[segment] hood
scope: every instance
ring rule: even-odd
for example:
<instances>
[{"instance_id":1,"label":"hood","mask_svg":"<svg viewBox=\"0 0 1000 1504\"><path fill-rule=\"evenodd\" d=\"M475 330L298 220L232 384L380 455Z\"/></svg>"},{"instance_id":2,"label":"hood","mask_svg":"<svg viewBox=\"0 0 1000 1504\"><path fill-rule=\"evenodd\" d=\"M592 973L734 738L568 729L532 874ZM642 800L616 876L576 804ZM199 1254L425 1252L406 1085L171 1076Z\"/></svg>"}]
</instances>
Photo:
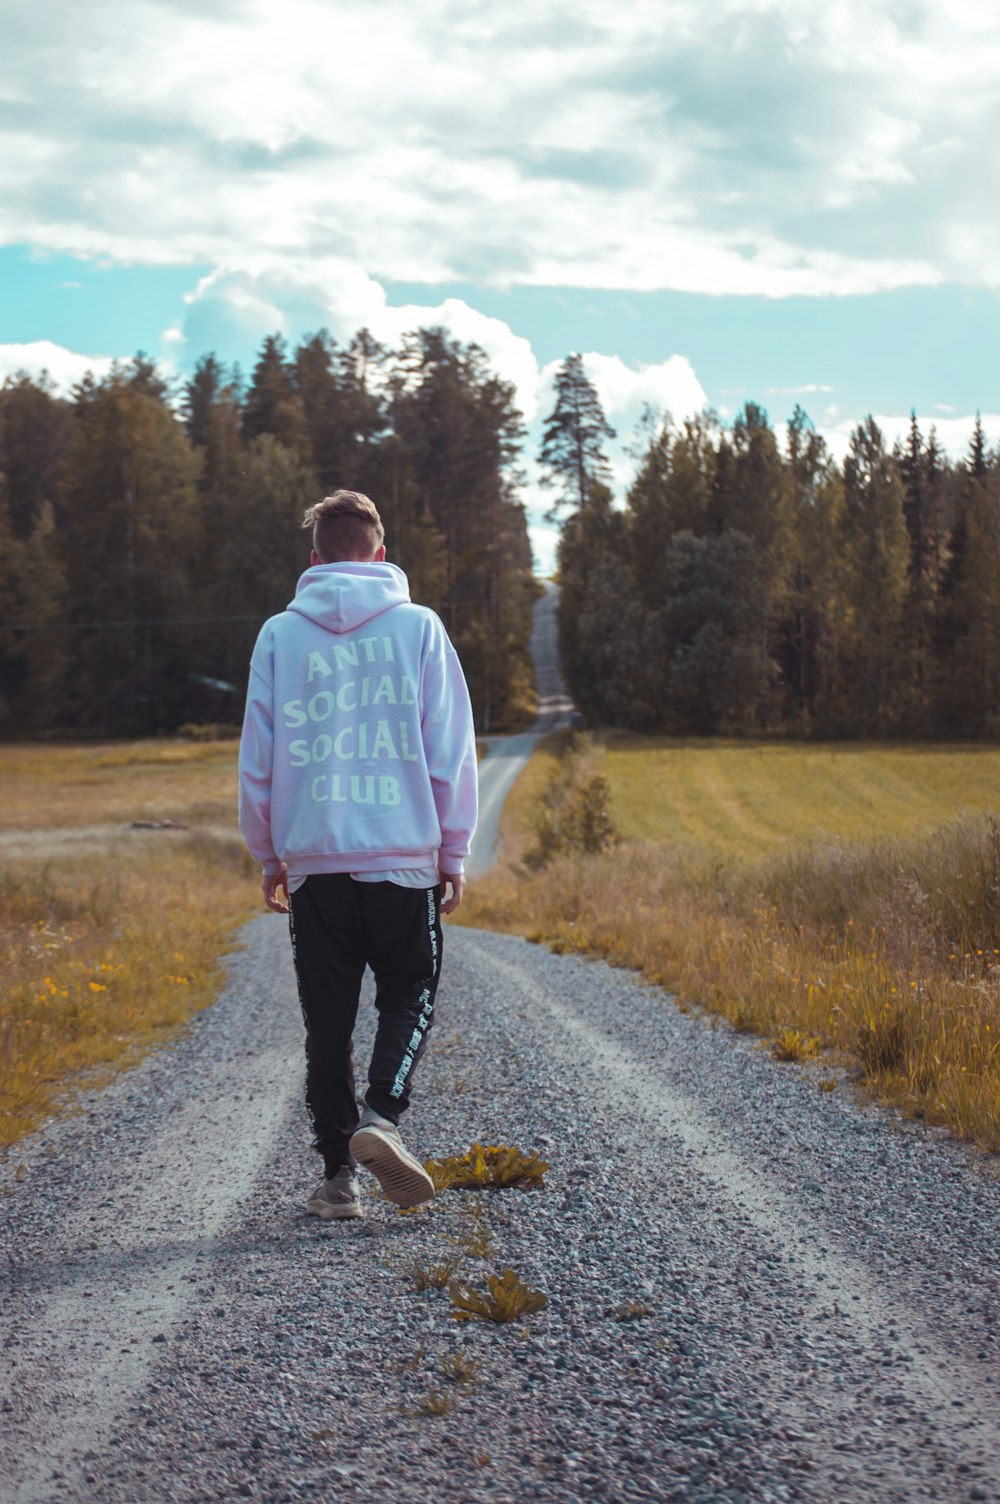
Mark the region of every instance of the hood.
<instances>
[{"instance_id":1,"label":"hood","mask_svg":"<svg viewBox=\"0 0 1000 1504\"><path fill-rule=\"evenodd\" d=\"M344 561L313 566L304 572L298 582L295 596L287 608L316 622L331 632L342 634L352 631L383 612L410 599L407 579L402 570L393 564Z\"/></svg>"}]
</instances>

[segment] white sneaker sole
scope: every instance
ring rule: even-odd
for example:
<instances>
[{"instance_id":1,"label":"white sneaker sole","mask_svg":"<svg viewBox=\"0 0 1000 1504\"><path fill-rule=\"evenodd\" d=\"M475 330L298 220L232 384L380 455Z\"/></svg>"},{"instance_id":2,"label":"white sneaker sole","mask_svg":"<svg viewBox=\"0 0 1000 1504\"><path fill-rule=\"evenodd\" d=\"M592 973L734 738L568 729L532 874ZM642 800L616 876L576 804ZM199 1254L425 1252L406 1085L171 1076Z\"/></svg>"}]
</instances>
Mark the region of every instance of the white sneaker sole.
<instances>
[{"instance_id":1,"label":"white sneaker sole","mask_svg":"<svg viewBox=\"0 0 1000 1504\"><path fill-rule=\"evenodd\" d=\"M364 1214L363 1207L359 1202L345 1203L338 1205L317 1198L307 1201L305 1209L308 1214L314 1215L324 1220L342 1220L363 1218Z\"/></svg>"},{"instance_id":2,"label":"white sneaker sole","mask_svg":"<svg viewBox=\"0 0 1000 1504\"><path fill-rule=\"evenodd\" d=\"M379 1182L387 1198L401 1207L410 1207L432 1200L435 1194L433 1181L417 1160L379 1128L367 1126L358 1130L350 1139L350 1151L355 1160L371 1172Z\"/></svg>"}]
</instances>

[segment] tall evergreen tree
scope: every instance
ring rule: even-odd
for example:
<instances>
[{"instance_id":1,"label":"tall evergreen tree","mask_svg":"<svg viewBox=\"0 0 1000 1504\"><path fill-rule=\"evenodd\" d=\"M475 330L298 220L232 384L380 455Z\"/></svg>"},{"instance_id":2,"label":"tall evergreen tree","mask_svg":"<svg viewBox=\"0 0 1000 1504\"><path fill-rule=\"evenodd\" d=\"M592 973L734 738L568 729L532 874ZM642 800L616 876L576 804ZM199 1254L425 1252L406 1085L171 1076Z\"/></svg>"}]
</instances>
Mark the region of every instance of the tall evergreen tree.
<instances>
[{"instance_id":1,"label":"tall evergreen tree","mask_svg":"<svg viewBox=\"0 0 1000 1504\"><path fill-rule=\"evenodd\" d=\"M18 634L22 675L16 705L17 721L21 726L35 731L61 724L70 662L71 638L64 629L67 604L67 577L63 544L58 531L51 502L42 501L31 532L18 551L17 618L24 625Z\"/></svg>"},{"instance_id":2,"label":"tall evergreen tree","mask_svg":"<svg viewBox=\"0 0 1000 1504\"><path fill-rule=\"evenodd\" d=\"M966 462L958 536L949 595L951 711L956 724L968 734L996 733L1000 728L1000 714L997 709L1000 686L1000 459L989 456L981 419L978 415Z\"/></svg>"},{"instance_id":3,"label":"tall evergreen tree","mask_svg":"<svg viewBox=\"0 0 1000 1504\"><path fill-rule=\"evenodd\" d=\"M23 540L32 533L44 503L48 503L58 515L60 503L60 471L65 458L72 426L72 410L69 403L57 397L53 384L45 373L37 379L21 374L7 379L0 389L0 470L4 474L9 520L14 536Z\"/></svg>"},{"instance_id":4,"label":"tall evergreen tree","mask_svg":"<svg viewBox=\"0 0 1000 1504\"><path fill-rule=\"evenodd\" d=\"M903 629L907 653L906 720L913 731L925 734L933 725L941 687L936 655L947 554L947 531L945 496L946 474L934 429L925 443L915 412L911 413L910 427L905 444L897 445L894 451L904 488L904 513L909 541L909 570Z\"/></svg>"},{"instance_id":5,"label":"tall evergreen tree","mask_svg":"<svg viewBox=\"0 0 1000 1504\"><path fill-rule=\"evenodd\" d=\"M213 412L225 385L225 370L214 354L210 353L197 359L192 377L185 383L181 407L187 433L193 444L204 449L209 443Z\"/></svg>"},{"instance_id":6,"label":"tall evergreen tree","mask_svg":"<svg viewBox=\"0 0 1000 1504\"><path fill-rule=\"evenodd\" d=\"M767 591L756 543L748 535L731 529L700 538L686 531L675 535L667 560L668 593L663 604L664 627L670 648L666 696L671 729L703 733L748 731L756 728L774 670L763 648L762 624L767 614Z\"/></svg>"},{"instance_id":7,"label":"tall evergreen tree","mask_svg":"<svg viewBox=\"0 0 1000 1504\"><path fill-rule=\"evenodd\" d=\"M616 437L615 431L606 420L597 392L587 376L580 354L570 354L562 364L555 376L556 402L545 423L539 457L544 484L559 487L561 493L548 514L554 518L565 505L584 510L597 485L606 485L610 478L610 468L603 441Z\"/></svg>"},{"instance_id":8,"label":"tall evergreen tree","mask_svg":"<svg viewBox=\"0 0 1000 1504\"><path fill-rule=\"evenodd\" d=\"M296 390L293 367L288 358L286 341L279 335L265 337L245 397L243 415L243 436L248 440L268 433L286 447L308 455L308 431L300 399Z\"/></svg>"},{"instance_id":9,"label":"tall evergreen tree","mask_svg":"<svg viewBox=\"0 0 1000 1504\"><path fill-rule=\"evenodd\" d=\"M844 466L844 547L851 618L849 650L857 673L850 706L851 717L866 730L884 732L891 728L906 672L900 631L908 578L909 548L903 507L904 489L896 462L885 446L883 435L871 415L853 431Z\"/></svg>"},{"instance_id":10,"label":"tall evergreen tree","mask_svg":"<svg viewBox=\"0 0 1000 1504\"><path fill-rule=\"evenodd\" d=\"M654 609L661 603L666 588L665 575L667 550L677 533L685 530L701 535L712 527L711 513L716 474L718 427L711 414L703 414L687 419L677 432L667 425L651 437L626 500L631 542L631 567L636 587L646 607Z\"/></svg>"},{"instance_id":11,"label":"tall evergreen tree","mask_svg":"<svg viewBox=\"0 0 1000 1504\"><path fill-rule=\"evenodd\" d=\"M76 640L78 662L71 713L76 723L119 733L137 733L175 724L185 693L183 660L189 632L181 623L190 613L191 584L198 544L196 479L199 463L180 424L161 400L134 389L120 370L100 383L89 381L79 388L63 498L67 550L72 562L68 582L70 615L79 628Z\"/></svg>"},{"instance_id":12,"label":"tall evergreen tree","mask_svg":"<svg viewBox=\"0 0 1000 1504\"><path fill-rule=\"evenodd\" d=\"M789 709L801 730L837 731L836 709L841 691L842 651L849 611L846 599L843 516L844 500L842 476L804 411L797 406L789 423L787 460L794 518L794 551L791 592L787 618L784 669L791 702Z\"/></svg>"},{"instance_id":13,"label":"tall evergreen tree","mask_svg":"<svg viewBox=\"0 0 1000 1504\"><path fill-rule=\"evenodd\" d=\"M24 638L14 627L20 610L19 589L23 543L15 535L11 522L4 474L0 468L0 732L12 724L12 707L20 687L20 668ZM0 411L0 452L2 452L2 411Z\"/></svg>"},{"instance_id":14,"label":"tall evergreen tree","mask_svg":"<svg viewBox=\"0 0 1000 1504\"><path fill-rule=\"evenodd\" d=\"M517 495L518 476L515 467L523 426L512 386L492 373L481 349L452 340L440 329L421 330L407 338L391 379L390 417L401 455L405 453L405 471L397 475L391 515L403 563L410 574L410 545L429 522L441 540L445 572L439 609L466 667L478 724L493 727L508 715L527 642L531 587L516 540L526 543L526 520Z\"/></svg>"}]
</instances>

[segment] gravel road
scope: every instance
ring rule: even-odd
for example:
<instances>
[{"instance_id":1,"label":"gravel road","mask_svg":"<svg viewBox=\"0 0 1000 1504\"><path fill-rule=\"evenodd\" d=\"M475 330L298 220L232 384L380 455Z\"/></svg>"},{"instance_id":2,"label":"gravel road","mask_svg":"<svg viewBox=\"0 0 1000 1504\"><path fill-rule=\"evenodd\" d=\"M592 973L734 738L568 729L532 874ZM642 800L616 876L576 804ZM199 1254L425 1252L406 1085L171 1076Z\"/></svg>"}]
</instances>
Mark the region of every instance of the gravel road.
<instances>
[{"instance_id":1,"label":"gravel road","mask_svg":"<svg viewBox=\"0 0 1000 1504\"><path fill-rule=\"evenodd\" d=\"M437 1262L476 1222L468 1195L447 1193L418 1214L400 1215L367 1180L367 1219L338 1227L304 1217L300 1206L315 1177L300 1097L300 1026L283 922L265 914L247 926L226 992L176 1046L155 1055L8 1154L0 1166L8 1288L0 1323L7 1367L0 1466L5 1500L27 1501L375 1500L734 1500L887 1501L1000 1499L999 1186L996 1161L853 1101L847 1088L820 1094L817 1069L775 1064L749 1040L687 1013L626 973L505 937L450 927L434 1041L422 1070L407 1136L424 1155L464 1150L473 1140L541 1149L552 1165L543 1189L483 1193L478 1220L493 1229L495 1267L510 1266L550 1297L547 1309L505 1327L454 1323L445 1291L416 1292L408 1269ZM440 1364L458 1353L476 1370L467 1388L443 1377ZM442 1417L407 1413L443 1391L455 1407Z\"/></svg>"},{"instance_id":2,"label":"gravel road","mask_svg":"<svg viewBox=\"0 0 1000 1504\"><path fill-rule=\"evenodd\" d=\"M537 717L531 730L516 735L485 738L489 751L480 766L480 797L479 820L470 858L465 867L473 879L494 864L498 848L500 816L506 797L540 739L547 734L569 724L574 708L565 688L559 663L556 613L559 596L559 588L550 583L535 605L531 646L539 704Z\"/></svg>"},{"instance_id":3,"label":"gravel road","mask_svg":"<svg viewBox=\"0 0 1000 1504\"><path fill-rule=\"evenodd\" d=\"M436 1022L405 1133L423 1156L462 1152L475 1140L539 1149L552 1166L539 1190L443 1195L416 1214L400 1214L367 1178L364 1221L323 1225L300 1210L317 1177L302 1104L302 1031L284 923L265 913L245 927L224 994L181 1038L0 1157L6 1287L1 1313L0 1494L4 1504L178 1504L232 1501L457 1504L792 1501L833 1504L1000 1500L1000 1161L854 1100L848 1085L820 1093L828 1068L776 1064L750 1040L689 1012L627 973L508 938L449 926ZM412 1270L431 1267L484 1228L495 1245L488 1259L468 1254L463 1279L510 1266L549 1298L547 1307L508 1326L454 1323L446 1291L416 1290ZM543 714L565 715L556 681L543 686ZM491 753L483 769L487 792L508 774ZM370 1045L373 1009L362 1009L360 1055Z\"/></svg>"}]
</instances>

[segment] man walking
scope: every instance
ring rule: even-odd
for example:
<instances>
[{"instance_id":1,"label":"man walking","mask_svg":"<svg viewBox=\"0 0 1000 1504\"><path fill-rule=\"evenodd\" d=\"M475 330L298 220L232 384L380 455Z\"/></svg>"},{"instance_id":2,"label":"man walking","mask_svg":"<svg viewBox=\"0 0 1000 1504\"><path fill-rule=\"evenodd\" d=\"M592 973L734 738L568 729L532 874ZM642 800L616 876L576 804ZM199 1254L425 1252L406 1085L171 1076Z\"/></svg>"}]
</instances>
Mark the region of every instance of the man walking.
<instances>
[{"instance_id":1,"label":"man walking","mask_svg":"<svg viewBox=\"0 0 1000 1504\"><path fill-rule=\"evenodd\" d=\"M361 493L341 490L310 508L303 523L314 531L311 561L287 610L265 622L253 652L239 763L240 828L251 854L263 864L262 888L268 908L289 915L293 957L306 1030L306 1097L325 1177L305 1208L325 1220L362 1216L355 1170L358 1162L375 1174L389 1199L405 1207L433 1198L433 1181L402 1142L398 1128L432 1021L442 950L440 912L453 913L464 895L463 867L477 816L477 765L471 705L459 660L437 615L411 602L404 572L385 560L384 529L374 504ZM374 972L378 1021L363 1112L356 1105L352 1042L365 964Z\"/></svg>"}]
</instances>

